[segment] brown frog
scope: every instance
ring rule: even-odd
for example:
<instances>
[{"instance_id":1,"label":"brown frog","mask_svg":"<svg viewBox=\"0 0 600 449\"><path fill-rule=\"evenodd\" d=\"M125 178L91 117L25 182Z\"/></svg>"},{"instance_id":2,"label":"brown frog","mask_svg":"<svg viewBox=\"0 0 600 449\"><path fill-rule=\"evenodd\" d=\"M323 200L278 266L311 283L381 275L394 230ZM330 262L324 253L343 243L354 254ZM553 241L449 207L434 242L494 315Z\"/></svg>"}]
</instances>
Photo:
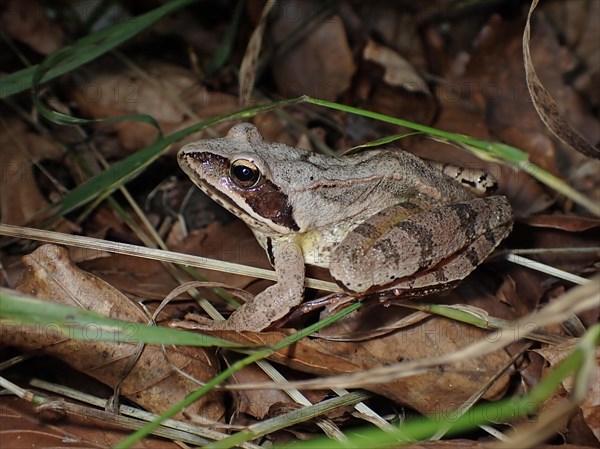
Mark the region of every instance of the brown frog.
<instances>
[{"instance_id":1,"label":"brown frog","mask_svg":"<svg viewBox=\"0 0 600 449\"><path fill-rule=\"evenodd\" d=\"M472 190L486 190L490 179L484 172L465 172L445 166L432 165L402 150L374 150L350 156L336 157L312 153L280 143L265 141L254 124L244 123L233 127L225 137L198 141L184 146L178 153L179 164L196 185L221 205L246 222L267 254L278 275L278 282L235 311L224 325L215 325L240 330L263 330L303 301L305 264L328 268L333 278L344 290L357 295L388 291L392 294L424 294L452 287L475 269L511 231L513 219L511 207L504 196L478 197Z\"/></svg>"}]
</instances>

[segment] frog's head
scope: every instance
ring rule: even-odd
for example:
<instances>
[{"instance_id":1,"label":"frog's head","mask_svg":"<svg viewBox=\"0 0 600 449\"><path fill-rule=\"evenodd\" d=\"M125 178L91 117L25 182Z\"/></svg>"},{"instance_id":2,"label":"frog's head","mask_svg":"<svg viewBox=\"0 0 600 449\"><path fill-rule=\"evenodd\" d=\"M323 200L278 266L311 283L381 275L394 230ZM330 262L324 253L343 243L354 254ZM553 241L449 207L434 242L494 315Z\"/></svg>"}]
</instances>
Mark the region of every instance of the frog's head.
<instances>
[{"instance_id":1,"label":"frog's head","mask_svg":"<svg viewBox=\"0 0 600 449\"><path fill-rule=\"evenodd\" d=\"M232 128L224 138L202 140L185 145L178 151L178 163L193 182L216 202L246 222L252 230L267 234L285 234L298 231L299 227L294 219L292 207L285 189L275 181L265 155L265 146L274 145L265 141L255 126L249 123L242 123Z\"/></svg>"}]
</instances>

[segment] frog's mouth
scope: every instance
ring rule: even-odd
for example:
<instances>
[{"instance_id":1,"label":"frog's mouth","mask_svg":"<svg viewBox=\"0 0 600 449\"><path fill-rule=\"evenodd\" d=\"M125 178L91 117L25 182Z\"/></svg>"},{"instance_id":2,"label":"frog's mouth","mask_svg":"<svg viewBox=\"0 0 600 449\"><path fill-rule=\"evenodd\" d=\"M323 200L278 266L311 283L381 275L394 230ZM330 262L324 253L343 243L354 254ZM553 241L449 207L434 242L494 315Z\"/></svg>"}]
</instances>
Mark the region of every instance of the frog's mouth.
<instances>
[{"instance_id":1,"label":"frog's mouth","mask_svg":"<svg viewBox=\"0 0 600 449\"><path fill-rule=\"evenodd\" d=\"M273 233L286 234L292 232L298 232L300 229L293 216L293 208L286 195L270 180L266 179L258 185L247 188L241 187L231 180L230 173L230 162L229 158L209 152L195 151L184 151L185 147L178 154L179 164L194 183L217 203L247 223L251 228L267 233Z\"/></svg>"}]
</instances>

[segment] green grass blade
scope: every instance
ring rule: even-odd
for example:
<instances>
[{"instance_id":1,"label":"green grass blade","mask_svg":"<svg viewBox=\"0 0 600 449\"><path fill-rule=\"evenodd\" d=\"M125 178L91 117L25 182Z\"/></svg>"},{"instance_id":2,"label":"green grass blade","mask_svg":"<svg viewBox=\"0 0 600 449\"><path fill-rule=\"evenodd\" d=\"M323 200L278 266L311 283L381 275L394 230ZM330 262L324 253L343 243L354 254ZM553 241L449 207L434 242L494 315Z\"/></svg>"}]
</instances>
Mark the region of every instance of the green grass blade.
<instances>
[{"instance_id":1,"label":"green grass blade","mask_svg":"<svg viewBox=\"0 0 600 449\"><path fill-rule=\"evenodd\" d=\"M263 359L280 350L287 347L345 317L352 313L362 306L358 302L349 306L325 319L296 332L276 343L269 348L260 349L245 358L235 362L225 370L194 392L189 395L182 401L175 405L165 412L157 419L149 423L124 439L115 446L115 449L126 449L131 447L145 437L149 435L166 420L174 416L186 407L199 399L231 376L245 367L259 360Z\"/></svg>"},{"instance_id":2,"label":"green grass blade","mask_svg":"<svg viewBox=\"0 0 600 449\"><path fill-rule=\"evenodd\" d=\"M302 99L296 99L284 100L251 107L237 112L200 122L163 138L149 146L121 160L102 172L76 187L58 202L51 206L55 214L62 215L88 203L98 197L108 195L122 185L134 178L161 155L168 146L193 133L225 121L250 118L257 114L298 102Z\"/></svg>"},{"instance_id":3,"label":"green grass blade","mask_svg":"<svg viewBox=\"0 0 600 449\"><path fill-rule=\"evenodd\" d=\"M306 97L307 102L325 107L350 113L401 126L421 132L443 142L455 144L472 152L482 159L492 162L508 163L528 173L539 181L571 199L600 217L600 206L584 196L558 178L529 161L529 155L523 151L508 144L484 141L460 134L445 131L381 114L324 100Z\"/></svg>"},{"instance_id":4,"label":"green grass blade","mask_svg":"<svg viewBox=\"0 0 600 449\"><path fill-rule=\"evenodd\" d=\"M227 341L204 334L143 324L112 319L100 314L76 307L64 305L25 296L0 287L0 323L3 333L10 332L18 332L22 325L34 325L45 331L55 331L73 339L88 340L91 336L96 341L102 341L137 344L141 343L154 344L196 346L216 346L234 348L245 347L237 343Z\"/></svg>"},{"instance_id":5,"label":"green grass blade","mask_svg":"<svg viewBox=\"0 0 600 449\"><path fill-rule=\"evenodd\" d=\"M93 123L131 121L135 121L147 123L153 126L158 131L158 140L163 138L159 123L154 117L146 114L134 114L130 115L91 119L80 118L64 114L46 107L40 100L35 92L32 90L32 102L41 116L54 123L61 125L73 126L74 125L83 125Z\"/></svg>"},{"instance_id":6,"label":"green grass blade","mask_svg":"<svg viewBox=\"0 0 600 449\"><path fill-rule=\"evenodd\" d=\"M421 132L410 132L408 133L396 134L383 137L351 148L344 152L343 154L346 155L356 154L364 149L369 148L385 145L404 138L416 135L421 135Z\"/></svg>"},{"instance_id":7,"label":"green grass blade","mask_svg":"<svg viewBox=\"0 0 600 449\"><path fill-rule=\"evenodd\" d=\"M53 79L97 58L112 49L149 27L166 15L191 3L196 0L171 0L160 7L127 21L115 25L84 37L72 45L64 47L49 55L43 63L38 66L33 66L0 78L0 99L16 94L32 87L37 73L40 82L44 83Z\"/></svg>"},{"instance_id":8,"label":"green grass blade","mask_svg":"<svg viewBox=\"0 0 600 449\"><path fill-rule=\"evenodd\" d=\"M241 15L246 3L241 1L237 3L231 22L225 35L215 54L205 68L204 78L209 78L217 72L225 63L229 58L238 32Z\"/></svg>"},{"instance_id":9,"label":"green grass blade","mask_svg":"<svg viewBox=\"0 0 600 449\"><path fill-rule=\"evenodd\" d=\"M345 449L350 448L363 449L394 448L405 445L407 441L423 441L433 436L438 429L445 425L450 425L450 433L454 435L476 429L480 425L508 422L536 413L540 406L551 397L554 393L571 374L586 369L586 360L594 358L594 349L600 342L600 325L596 324L590 328L567 357L554 367L550 373L542 378L538 384L526 395L519 398L499 401L495 403L479 405L460 417L453 416L452 412L435 416L408 420L400 426L393 432L385 432L379 429L367 428L357 429L348 435L348 440L341 442L323 438L316 438L309 441L295 442L294 449Z\"/></svg>"}]
</instances>

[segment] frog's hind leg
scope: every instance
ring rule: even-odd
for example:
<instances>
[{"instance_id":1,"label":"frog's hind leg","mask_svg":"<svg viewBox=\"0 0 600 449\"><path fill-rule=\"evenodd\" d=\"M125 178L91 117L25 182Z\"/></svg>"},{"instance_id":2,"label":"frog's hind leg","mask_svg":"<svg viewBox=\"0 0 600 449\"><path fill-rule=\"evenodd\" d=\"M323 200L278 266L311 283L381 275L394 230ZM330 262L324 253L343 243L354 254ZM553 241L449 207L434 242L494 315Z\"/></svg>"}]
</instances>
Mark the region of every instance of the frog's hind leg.
<instances>
[{"instance_id":1,"label":"frog's hind leg","mask_svg":"<svg viewBox=\"0 0 600 449\"><path fill-rule=\"evenodd\" d=\"M413 277L415 288L439 289L465 277L484 260L510 231L512 224L512 211L505 197L493 196L444 205L425 211L416 211L408 215L406 205L399 204L383 210L358 226L340 243L332 255L330 263L330 271L335 280L348 290L359 293L394 288L410 288Z\"/></svg>"},{"instance_id":2,"label":"frog's hind leg","mask_svg":"<svg viewBox=\"0 0 600 449\"><path fill-rule=\"evenodd\" d=\"M460 252L428 270L400 280L393 285L394 294L404 296L422 296L449 289L455 286L475 269L481 261L485 260L501 240L509 234L511 229L511 223L504 226L497 227L478 237Z\"/></svg>"}]
</instances>

